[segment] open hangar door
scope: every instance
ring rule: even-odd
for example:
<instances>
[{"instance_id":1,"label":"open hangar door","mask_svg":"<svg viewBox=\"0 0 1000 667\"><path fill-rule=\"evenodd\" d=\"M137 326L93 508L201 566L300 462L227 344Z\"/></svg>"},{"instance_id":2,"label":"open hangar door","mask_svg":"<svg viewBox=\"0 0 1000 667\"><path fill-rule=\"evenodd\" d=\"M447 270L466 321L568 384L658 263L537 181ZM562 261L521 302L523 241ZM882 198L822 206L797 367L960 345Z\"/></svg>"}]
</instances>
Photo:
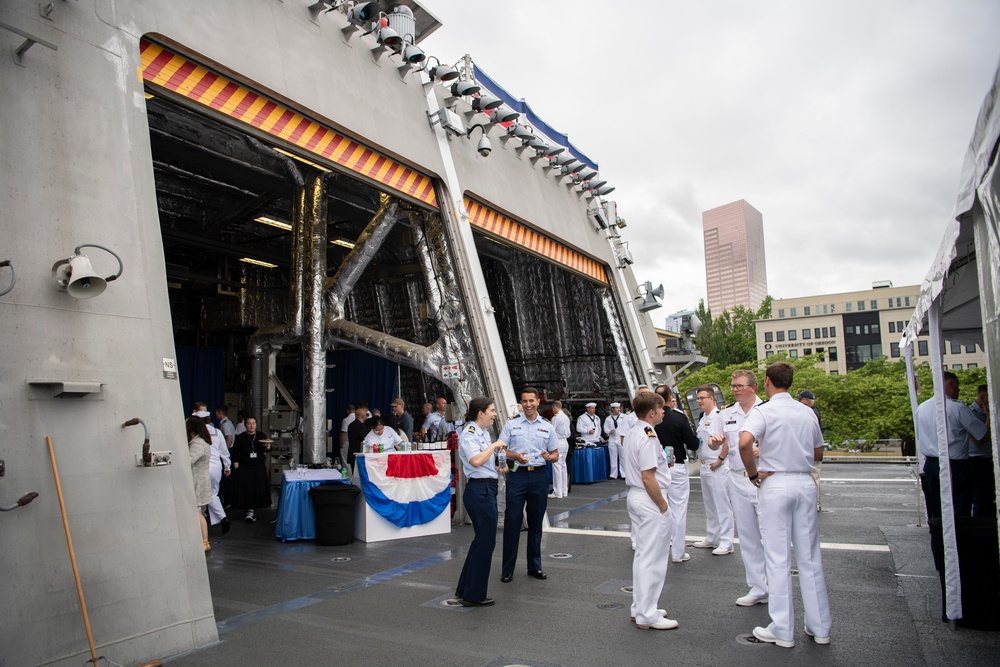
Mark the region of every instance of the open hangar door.
<instances>
[{"instance_id":1,"label":"open hangar door","mask_svg":"<svg viewBox=\"0 0 1000 667\"><path fill-rule=\"evenodd\" d=\"M258 138L165 97L152 94L147 103L154 172L175 340L180 359L224 359L223 387L215 386L217 375L206 374L184 402L224 395L243 409L251 408L251 365L247 347L256 330L279 325L287 320L294 298L294 207L303 179L330 170L294 159ZM439 337L415 247L410 219L403 219L393 227L347 297L345 317L352 322L422 345L431 344ZM335 272L389 195L370 184L345 174L327 173L327 277ZM396 392L406 400L409 410L418 414L423 397L451 394L441 382L413 368L380 359L386 365L358 380L359 392L327 392L327 417L338 425L347 404L365 399L385 411ZM299 345L287 345L277 355L273 371L295 401L301 405L304 388L302 352ZM327 387L345 386L337 368L379 366L378 361L351 359L368 353L338 345L328 353ZM399 206L420 220L437 214L402 200ZM280 392L271 397L280 405L285 402Z\"/></svg>"}]
</instances>

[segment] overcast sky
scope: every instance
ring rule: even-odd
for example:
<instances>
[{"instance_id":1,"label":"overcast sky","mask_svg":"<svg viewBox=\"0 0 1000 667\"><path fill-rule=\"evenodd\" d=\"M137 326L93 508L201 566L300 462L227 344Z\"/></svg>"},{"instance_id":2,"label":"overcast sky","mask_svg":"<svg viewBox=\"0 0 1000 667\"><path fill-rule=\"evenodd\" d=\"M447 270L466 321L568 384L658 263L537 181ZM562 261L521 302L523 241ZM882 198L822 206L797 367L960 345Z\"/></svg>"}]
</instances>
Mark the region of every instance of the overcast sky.
<instances>
[{"instance_id":1,"label":"overcast sky","mask_svg":"<svg viewBox=\"0 0 1000 667\"><path fill-rule=\"evenodd\" d=\"M961 166L978 112L1000 58L1000 4L994 0L765 1L718 0L630 3L583 0L507 0L500 2L421 0L445 24L422 44L427 52L450 64L466 53L513 96L526 99L536 113L600 165L601 178L618 188L610 196L629 225L623 232L634 254L636 279L666 284L665 308L652 314L658 327L671 312L695 307L706 296L701 211L744 198L763 214L769 294L782 298L868 289L875 280L892 280L896 286L920 283L930 265L955 202Z\"/></svg>"}]
</instances>

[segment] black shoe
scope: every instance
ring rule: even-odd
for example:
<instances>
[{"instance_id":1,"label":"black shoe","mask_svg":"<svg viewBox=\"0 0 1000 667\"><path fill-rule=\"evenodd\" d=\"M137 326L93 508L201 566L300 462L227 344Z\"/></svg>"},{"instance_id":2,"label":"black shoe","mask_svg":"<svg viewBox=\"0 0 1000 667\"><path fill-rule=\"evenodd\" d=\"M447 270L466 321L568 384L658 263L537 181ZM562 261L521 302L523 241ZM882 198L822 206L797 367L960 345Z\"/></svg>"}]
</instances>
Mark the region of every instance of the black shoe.
<instances>
[{"instance_id":1,"label":"black shoe","mask_svg":"<svg viewBox=\"0 0 1000 667\"><path fill-rule=\"evenodd\" d=\"M248 514L244 520L248 523L255 523L256 519L256 517L252 514Z\"/></svg>"},{"instance_id":2,"label":"black shoe","mask_svg":"<svg viewBox=\"0 0 1000 667\"><path fill-rule=\"evenodd\" d=\"M231 523L228 518L224 518L220 524L221 528L222 534L226 534L231 529Z\"/></svg>"},{"instance_id":3,"label":"black shoe","mask_svg":"<svg viewBox=\"0 0 1000 667\"><path fill-rule=\"evenodd\" d=\"M529 570L527 574L531 577L541 580L547 579L547 575L541 570Z\"/></svg>"},{"instance_id":4,"label":"black shoe","mask_svg":"<svg viewBox=\"0 0 1000 667\"><path fill-rule=\"evenodd\" d=\"M460 589L456 589L454 595L455 599L457 599L461 600L462 599L464 595L464 591Z\"/></svg>"},{"instance_id":5,"label":"black shoe","mask_svg":"<svg viewBox=\"0 0 1000 667\"><path fill-rule=\"evenodd\" d=\"M462 599L460 601L462 606L467 607L482 607L493 606L495 603L494 599L488 597L481 600L477 601Z\"/></svg>"},{"instance_id":6,"label":"black shoe","mask_svg":"<svg viewBox=\"0 0 1000 667\"><path fill-rule=\"evenodd\" d=\"M501 582L503 583L507 583L511 582L513 578L513 574L511 573L504 573L501 577Z\"/></svg>"}]
</instances>

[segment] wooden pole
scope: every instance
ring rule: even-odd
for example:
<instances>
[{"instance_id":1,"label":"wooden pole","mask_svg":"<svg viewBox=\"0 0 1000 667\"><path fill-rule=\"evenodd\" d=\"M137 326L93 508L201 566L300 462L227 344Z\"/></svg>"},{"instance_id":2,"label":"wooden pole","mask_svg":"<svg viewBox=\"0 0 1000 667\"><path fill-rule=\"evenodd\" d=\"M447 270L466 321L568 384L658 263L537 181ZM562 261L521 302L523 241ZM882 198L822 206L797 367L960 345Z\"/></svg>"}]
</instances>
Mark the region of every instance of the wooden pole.
<instances>
[{"instance_id":1,"label":"wooden pole","mask_svg":"<svg viewBox=\"0 0 1000 667\"><path fill-rule=\"evenodd\" d=\"M92 657L90 662L97 664L98 658L96 652L78 569L65 507L51 436L46 436L46 441L53 470L54 478L68 549L84 624L90 651Z\"/></svg>"}]
</instances>

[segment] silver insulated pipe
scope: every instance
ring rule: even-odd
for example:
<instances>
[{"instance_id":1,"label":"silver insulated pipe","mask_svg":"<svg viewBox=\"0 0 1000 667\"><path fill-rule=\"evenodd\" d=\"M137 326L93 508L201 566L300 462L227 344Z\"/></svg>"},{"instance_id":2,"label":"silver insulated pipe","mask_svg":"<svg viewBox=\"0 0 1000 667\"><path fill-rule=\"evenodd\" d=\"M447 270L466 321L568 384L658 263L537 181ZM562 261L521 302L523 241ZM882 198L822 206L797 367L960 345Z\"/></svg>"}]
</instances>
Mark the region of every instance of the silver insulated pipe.
<instances>
[{"instance_id":1,"label":"silver insulated pipe","mask_svg":"<svg viewBox=\"0 0 1000 667\"><path fill-rule=\"evenodd\" d=\"M301 341L304 360L304 398L303 402L304 432L303 448L307 463L320 463L326 460L326 404L325 387L326 355L323 343L324 331L324 285L327 261L327 192L325 175L317 175L306 184L301 222L305 246L303 283L303 332Z\"/></svg>"}]
</instances>

